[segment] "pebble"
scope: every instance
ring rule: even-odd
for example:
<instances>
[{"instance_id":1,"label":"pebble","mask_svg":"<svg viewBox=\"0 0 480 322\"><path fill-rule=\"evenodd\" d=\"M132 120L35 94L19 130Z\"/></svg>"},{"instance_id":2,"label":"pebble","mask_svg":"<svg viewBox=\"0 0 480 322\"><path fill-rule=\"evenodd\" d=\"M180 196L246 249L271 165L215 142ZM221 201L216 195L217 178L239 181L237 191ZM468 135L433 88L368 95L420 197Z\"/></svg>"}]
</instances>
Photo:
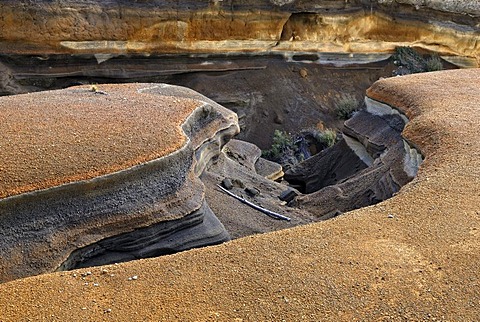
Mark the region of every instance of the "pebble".
<instances>
[{"instance_id":1,"label":"pebble","mask_svg":"<svg viewBox=\"0 0 480 322\"><path fill-rule=\"evenodd\" d=\"M283 191L282 192L279 196L279 199L288 203L289 202L293 200L294 198L298 196L298 194L294 191L292 189L288 189Z\"/></svg>"},{"instance_id":2,"label":"pebble","mask_svg":"<svg viewBox=\"0 0 480 322\"><path fill-rule=\"evenodd\" d=\"M133 276L128 278L129 281L133 280L137 280L138 278L139 277L135 275Z\"/></svg>"},{"instance_id":3,"label":"pebble","mask_svg":"<svg viewBox=\"0 0 480 322\"><path fill-rule=\"evenodd\" d=\"M234 187L233 186L232 181L228 178L226 178L222 180L222 185L225 189L230 190Z\"/></svg>"},{"instance_id":4,"label":"pebble","mask_svg":"<svg viewBox=\"0 0 480 322\"><path fill-rule=\"evenodd\" d=\"M299 71L301 77L304 78L306 78L308 76L308 72L307 69L303 68Z\"/></svg>"},{"instance_id":5,"label":"pebble","mask_svg":"<svg viewBox=\"0 0 480 322\"><path fill-rule=\"evenodd\" d=\"M389 214L388 217L389 218L394 218L394 215L393 214Z\"/></svg>"},{"instance_id":6,"label":"pebble","mask_svg":"<svg viewBox=\"0 0 480 322\"><path fill-rule=\"evenodd\" d=\"M284 123L284 117L280 114L276 113L274 119L274 123L279 124L280 124L280 125Z\"/></svg>"},{"instance_id":7,"label":"pebble","mask_svg":"<svg viewBox=\"0 0 480 322\"><path fill-rule=\"evenodd\" d=\"M245 193L246 191L249 195L254 196L258 195L260 192L259 190L255 188L254 188L249 187L245 188Z\"/></svg>"}]
</instances>

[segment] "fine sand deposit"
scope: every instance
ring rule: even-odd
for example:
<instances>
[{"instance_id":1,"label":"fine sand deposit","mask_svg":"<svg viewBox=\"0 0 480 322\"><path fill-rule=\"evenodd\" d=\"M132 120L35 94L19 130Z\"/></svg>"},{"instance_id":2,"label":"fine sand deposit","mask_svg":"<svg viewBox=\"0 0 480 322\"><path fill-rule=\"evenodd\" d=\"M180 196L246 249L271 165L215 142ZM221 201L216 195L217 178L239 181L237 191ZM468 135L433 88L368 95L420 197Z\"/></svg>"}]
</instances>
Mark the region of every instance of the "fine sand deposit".
<instances>
[{"instance_id":1,"label":"fine sand deposit","mask_svg":"<svg viewBox=\"0 0 480 322\"><path fill-rule=\"evenodd\" d=\"M403 133L404 137L422 152L425 158L417 177L392 198L376 205L347 213L332 220L281 231L239 239L220 245L153 259L134 261L122 264L36 276L0 285L1 321L156 321L217 321L340 321L366 320L385 321L476 321L480 307L480 274L478 270L480 259L480 157L479 127L480 73L477 69L404 76L378 81L366 92L370 98L386 103L406 114L410 120Z\"/></svg>"}]
</instances>

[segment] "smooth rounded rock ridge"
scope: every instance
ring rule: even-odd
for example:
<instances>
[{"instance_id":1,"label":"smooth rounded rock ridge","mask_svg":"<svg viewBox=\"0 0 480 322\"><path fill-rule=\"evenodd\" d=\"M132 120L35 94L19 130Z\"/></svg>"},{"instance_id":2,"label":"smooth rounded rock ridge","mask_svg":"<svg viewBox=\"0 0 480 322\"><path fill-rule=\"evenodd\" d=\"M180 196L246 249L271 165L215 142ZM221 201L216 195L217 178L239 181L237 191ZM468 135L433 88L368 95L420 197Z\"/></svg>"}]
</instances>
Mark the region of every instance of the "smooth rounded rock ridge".
<instances>
[{"instance_id":1,"label":"smooth rounded rock ridge","mask_svg":"<svg viewBox=\"0 0 480 322\"><path fill-rule=\"evenodd\" d=\"M185 230L203 224L205 229L195 228L188 240L188 248L201 246L200 238L210 244L228 240L228 234L205 202L203 185L198 177L212 157L219 154L222 146L239 131L236 114L192 90L186 88L162 84L128 84L93 87L83 86L48 92L5 97L0 98L0 114L2 131L0 157L2 164L0 174L0 227L2 231L0 246L0 280L4 281L51 271L59 268L72 252L95 244L121 234L122 240L135 239L127 234L142 236L134 252L143 254L142 247L150 247L149 254L162 253L154 249L165 247L165 252L182 250L182 243L179 238L171 250L162 244L162 236L173 238L176 232L185 235ZM88 261L90 254L80 253L73 262ZM100 258L95 263L109 263ZM205 216L209 218L204 226Z\"/></svg>"},{"instance_id":2,"label":"smooth rounded rock ridge","mask_svg":"<svg viewBox=\"0 0 480 322\"><path fill-rule=\"evenodd\" d=\"M181 90L192 97L171 96L177 94L178 88L168 85L145 84L117 85L85 86L41 93L34 93L0 98L1 114L1 144L0 157L2 161L0 176L0 199L27 192L54 187L71 182L90 179L119 171L167 156L183 148L190 139L185 134L182 126L196 109L207 108L214 102L199 99L200 95L186 89ZM234 122L233 114L222 108L221 110L230 123ZM215 103L215 108L221 107Z\"/></svg>"},{"instance_id":3,"label":"smooth rounded rock ridge","mask_svg":"<svg viewBox=\"0 0 480 322\"><path fill-rule=\"evenodd\" d=\"M480 152L478 106L480 98L480 70L473 69L419 74L382 80L375 83L367 93L370 98L386 104L406 115L410 119L402 134L406 140L422 152L425 158L415 179L403 187L394 197L373 206L355 210L331 220L262 235L251 236L213 247L198 249L170 256L96 268L83 280L79 277L87 270L38 276L0 285L1 319L10 320L54 318L58 319L97 320L107 317L115 320L136 319L193 321L214 319L225 321L272 320L346 321L405 320L474 320L478 318L479 293L480 199ZM134 282L127 279L133 276L139 277ZM96 288L85 282L100 284ZM102 274L103 269L114 275Z\"/></svg>"}]
</instances>

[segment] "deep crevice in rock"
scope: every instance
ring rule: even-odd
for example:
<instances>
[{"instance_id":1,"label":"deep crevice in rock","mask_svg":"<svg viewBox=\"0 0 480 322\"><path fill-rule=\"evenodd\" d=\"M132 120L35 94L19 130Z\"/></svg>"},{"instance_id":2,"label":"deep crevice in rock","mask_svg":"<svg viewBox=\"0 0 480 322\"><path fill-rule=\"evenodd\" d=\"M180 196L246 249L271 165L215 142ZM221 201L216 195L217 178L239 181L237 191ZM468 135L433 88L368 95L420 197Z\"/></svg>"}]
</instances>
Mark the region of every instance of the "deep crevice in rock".
<instances>
[{"instance_id":1,"label":"deep crevice in rock","mask_svg":"<svg viewBox=\"0 0 480 322\"><path fill-rule=\"evenodd\" d=\"M347 211L377 203L389 198L399 191L401 187L414 178L419 165L417 160L413 166L413 171L405 170L412 167L410 146L402 139L401 133L405 124L401 116L397 114L381 115L374 115L365 110L356 113L353 117L345 122L344 138L337 144L287 171L284 178L295 187L299 187L306 194L296 199L296 206L308 208L320 218L329 218Z\"/></svg>"}]
</instances>

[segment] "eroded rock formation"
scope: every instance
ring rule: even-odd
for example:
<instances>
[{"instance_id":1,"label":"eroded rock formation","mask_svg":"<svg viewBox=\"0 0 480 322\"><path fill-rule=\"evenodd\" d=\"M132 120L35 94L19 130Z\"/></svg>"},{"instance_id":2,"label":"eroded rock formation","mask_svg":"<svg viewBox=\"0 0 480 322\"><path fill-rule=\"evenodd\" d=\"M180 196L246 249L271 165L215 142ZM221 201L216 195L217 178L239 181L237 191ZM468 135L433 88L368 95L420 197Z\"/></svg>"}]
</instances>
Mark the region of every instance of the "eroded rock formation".
<instances>
[{"instance_id":1,"label":"eroded rock formation","mask_svg":"<svg viewBox=\"0 0 480 322\"><path fill-rule=\"evenodd\" d=\"M377 81L368 92L369 97L398 109L410 119L403 132L405 138L420 149L425 156L417 177L394 197L373 206L356 210L331 220L286 230L239 239L218 246L199 249L170 256L89 269L92 274L81 279L87 268L74 272L43 275L0 285L0 319L11 321L52 319L86 321L107 319L118 320L170 320L194 321L217 320L232 321L266 320L353 321L406 321L440 320L451 321L478 321L480 242L480 152L478 106L480 98L480 70L473 69L411 75ZM137 281L128 279L138 275Z\"/></svg>"},{"instance_id":2,"label":"eroded rock formation","mask_svg":"<svg viewBox=\"0 0 480 322\"><path fill-rule=\"evenodd\" d=\"M296 199L299 207L306 208L320 218L325 219L353 209L359 208L386 200L399 191L400 188L414 178L422 161L422 155L404 139L401 134L408 119L396 110L388 106L366 97L366 110L355 113L353 117L345 122L342 140L332 147L288 170L285 175L285 179L308 195L301 196Z\"/></svg>"},{"instance_id":3,"label":"eroded rock formation","mask_svg":"<svg viewBox=\"0 0 480 322\"><path fill-rule=\"evenodd\" d=\"M104 85L100 88L77 87L64 90L4 97L0 101L2 134L0 156L2 163L0 174L0 226L2 233L0 240L0 280L4 281L59 269L109 262L173 252L203 245L220 243L229 239L228 234L207 205L204 198L204 187L198 177L212 158L219 154L224 143L238 131L236 115L194 91L179 87L157 84L132 84L128 85Z\"/></svg>"},{"instance_id":4,"label":"eroded rock formation","mask_svg":"<svg viewBox=\"0 0 480 322\"><path fill-rule=\"evenodd\" d=\"M48 1L4 1L0 6L0 47L4 53L49 54L59 53L96 54L100 61L108 59L109 55L135 53L188 53L294 51L369 53L387 52L397 45L413 45L435 51L445 55L464 56L475 59L479 57L479 46L478 42L480 5L477 1L371 1L359 0L343 1L250 1L209 1L181 2L169 0L157 1L79 1L63 0L52 3Z\"/></svg>"}]
</instances>

